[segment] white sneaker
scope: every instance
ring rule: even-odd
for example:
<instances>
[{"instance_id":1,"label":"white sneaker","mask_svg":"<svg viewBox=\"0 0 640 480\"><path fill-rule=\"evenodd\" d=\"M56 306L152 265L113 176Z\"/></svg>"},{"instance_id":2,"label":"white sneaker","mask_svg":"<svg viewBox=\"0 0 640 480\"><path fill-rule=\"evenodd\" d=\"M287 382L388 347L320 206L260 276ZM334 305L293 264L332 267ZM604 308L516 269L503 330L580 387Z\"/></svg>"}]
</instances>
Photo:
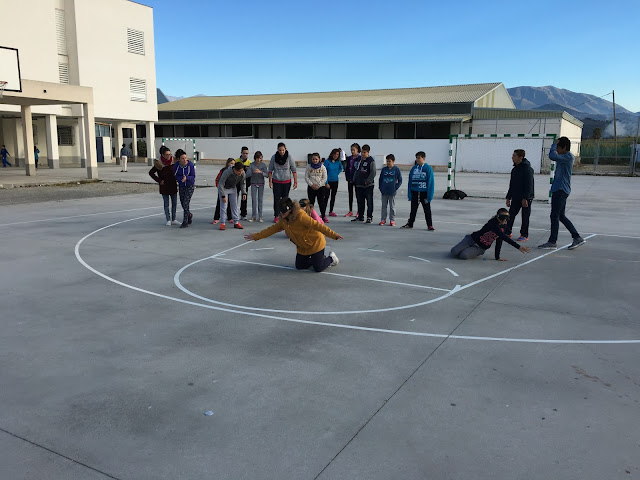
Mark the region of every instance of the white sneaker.
<instances>
[{"instance_id":1,"label":"white sneaker","mask_svg":"<svg viewBox=\"0 0 640 480\"><path fill-rule=\"evenodd\" d=\"M172 222L171 221L167 221L166 224L166 226L171 226L172 224Z\"/></svg>"},{"instance_id":2,"label":"white sneaker","mask_svg":"<svg viewBox=\"0 0 640 480\"><path fill-rule=\"evenodd\" d=\"M261 223L263 223L263 219L261 216L259 219L260 224Z\"/></svg>"},{"instance_id":3,"label":"white sneaker","mask_svg":"<svg viewBox=\"0 0 640 480\"><path fill-rule=\"evenodd\" d=\"M174 225L180 225L180 222L176 221L178 220L175 220L171 221L171 224Z\"/></svg>"},{"instance_id":4,"label":"white sneaker","mask_svg":"<svg viewBox=\"0 0 640 480\"><path fill-rule=\"evenodd\" d=\"M334 252L331 252L329 255L332 259L333 260L330 266L333 266L331 267L338 265L339 261L338 257L337 256Z\"/></svg>"}]
</instances>

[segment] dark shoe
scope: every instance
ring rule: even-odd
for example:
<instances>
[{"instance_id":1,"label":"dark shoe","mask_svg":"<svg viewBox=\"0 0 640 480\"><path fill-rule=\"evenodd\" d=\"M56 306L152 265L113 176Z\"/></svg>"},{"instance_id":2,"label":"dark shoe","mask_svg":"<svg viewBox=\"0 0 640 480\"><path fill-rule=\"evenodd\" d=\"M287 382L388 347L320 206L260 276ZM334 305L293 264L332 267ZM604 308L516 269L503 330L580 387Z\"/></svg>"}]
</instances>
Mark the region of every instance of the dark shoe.
<instances>
[{"instance_id":1,"label":"dark shoe","mask_svg":"<svg viewBox=\"0 0 640 480\"><path fill-rule=\"evenodd\" d=\"M435 231L435 228L432 226L428 226L428 231Z\"/></svg>"},{"instance_id":2,"label":"dark shoe","mask_svg":"<svg viewBox=\"0 0 640 480\"><path fill-rule=\"evenodd\" d=\"M188 226L188 222L183 222L180 226L180 228L187 228Z\"/></svg>"},{"instance_id":3,"label":"dark shoe","mask_svg":"<svg viewBox=\"0 0 640 480\"><path fill-rule=\"evenodd\" d=\"M573 249L577 248L587 242L580 236L573 239L573 243L568 247L569 250L573 250Z\"/></svg>"},{"instance_id":4,"label":"dark shoe","mask_svg":"<svg viewBox=\"0 0 640 480\"><path fill-rule=\"evenodd\" d=\"M188 220L188 224L191 224L192 222L193 214L191 213L189 213Z\"/></svg>"},{"instance_id":5,"label":"dark shoe","mask_svg":"<svg viewBox=\"0 0 640 480\"><path fill-rule=\"evenodd\" d=\"M557 243L547 242L543 244L538 246L539 249L543 249L552 250L557 249Z\"/></svg>"},{"instance_id":6,"label":"dark shoe","mask_svg":"<svg viewBox=\"0 0 640 480\"><path fill-rule=\"evenodd\" d=\"M357 216L352 219L351 218L351 222L355 222L360 220Z\"/></svg>"},{"instance_id":7,"label":"dark shoe","mask_svg":"<svg viewBox=\"0 0 640 480\"><path fill-rule=\"evenodd\" d=\"M367 225L368 224L372 223L372 218L370 217L368 217L366 221Z\"/></svg>"},{"instance_id":8,"label":"dark shoe","mask_svg":"<svg viewBox=\"0 0 640 480\"><path fill-rule=\"evenodd\" d=\"M413 228L413 226L408 223L404 225L400 228L404 228L409 229Z\"/></svg>"}]
</instances>

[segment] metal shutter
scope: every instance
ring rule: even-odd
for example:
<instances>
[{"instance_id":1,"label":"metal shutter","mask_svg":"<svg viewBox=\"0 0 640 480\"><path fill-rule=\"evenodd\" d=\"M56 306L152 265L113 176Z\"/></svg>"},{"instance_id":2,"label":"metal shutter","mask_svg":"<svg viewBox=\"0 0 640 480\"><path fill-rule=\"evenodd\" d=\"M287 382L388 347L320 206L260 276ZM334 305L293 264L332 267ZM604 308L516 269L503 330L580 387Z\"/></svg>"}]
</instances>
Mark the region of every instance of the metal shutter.
<instances>
[{"instance_id":1,"label":"metal shutter","mask_svg":"<svg viewBox=\"0 0 640 480\"><path fill-rule=\"evenodd\" d=\"M127 34L128 52L141 55L145 55L144 40L144 32L128 28L127 29Z\"/></svg>"},{"instance_id":2,"label":"metal shutter","mask_svg":"<svg viewBox=\"0 0 640 480\"><path fill-rule=\"evenodd\" d=\"M68 55L67 46L66 32L65 21L65 14L64 10L60 9L55 9L56 40L57 42L57 53L61 55Z\"/></svg>"},{"instance_id":3,"label":"metal shutter","mask_svg":"<svg viewBox=\"0 0 640 480\"><path fill-rule=\"evenodd\" d=\"M134 101L147 102L147 97L146 80L142 79L130 78L130 100Z\"/></svg>"},{"instance_id":4,"label":"metal shutter","mask_svg":"<svg viewBox=\"0 0 640 480\"><path fill-rule=\"evenodd\" d=\"M58 64L59 72L59 82L62 84L69 84L69 68L68 64L64 63L60 63Z\"/></svg>"}]
</instances>

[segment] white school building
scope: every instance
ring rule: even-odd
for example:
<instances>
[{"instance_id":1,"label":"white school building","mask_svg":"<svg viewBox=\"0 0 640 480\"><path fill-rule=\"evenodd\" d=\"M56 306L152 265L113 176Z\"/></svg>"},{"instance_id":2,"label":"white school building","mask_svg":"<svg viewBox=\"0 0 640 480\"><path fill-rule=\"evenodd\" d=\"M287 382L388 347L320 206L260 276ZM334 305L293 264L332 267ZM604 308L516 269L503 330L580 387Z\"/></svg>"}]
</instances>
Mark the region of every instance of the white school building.
<instances>
[{"instance_id":1,"label":"white school building","mask_svg":"<svg viewBox=\"0 0 640 480\"><path fill-rule=\"evenodd\" d=\"M11 156L9 160L16 166L25 168L27 175L34 175L33 146L38 147L40 165L49 167L74 166L87 168L88 178L97 178L97 163L117 161L123 137L133 138L132 150L135 158L137 151L136 125L144 125L147 133L146 144L153 146L157 107L153 19L153 8L128 0L21 0L4 3L2 11L3 21L0 54L0 79L9 81L0 104L0 143L5 144ZM152 147L147 153L150 159L154 156Z\"/></svg>"}]
</instances>

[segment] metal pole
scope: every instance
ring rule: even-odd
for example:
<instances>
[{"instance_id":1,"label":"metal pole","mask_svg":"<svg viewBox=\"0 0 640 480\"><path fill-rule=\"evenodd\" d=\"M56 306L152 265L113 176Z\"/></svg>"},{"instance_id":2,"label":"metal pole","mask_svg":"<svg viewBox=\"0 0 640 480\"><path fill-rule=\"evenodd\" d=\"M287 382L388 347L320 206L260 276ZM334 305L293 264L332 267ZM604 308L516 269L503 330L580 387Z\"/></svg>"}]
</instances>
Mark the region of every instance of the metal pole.
<instances>
[{"instance_id":1,"label":"metal pole","mask_svg":"<svg viewBox=\"0 0 640 480\"><path fill-rule=\"evenodd\" d=\"M451 191L451 183L452 179L451 175L452 169L452 144L454 135L450 135L450 140L449 138L450 143L449 150L448 174L448 182L447 191Z\"/></svg>"},{"instance_id":2,"label":"metal pole","mask_svg":"<svg viewBox=\"0 0 640 480\"><path fill-rule=\"evenodd\" d=\"M636 161L640 156L640 150L638 140L639 142L640 132L640 115L638 118L638 122L636 134L635 139L635 146L633 154L632 161L631 175L635 175L635 171Z\"/></svg>"},{"instance_id":3,"label":"metal pole","mask_svg":"<svg viewBox=\"0 0 640 480\"><path fill-rule=\"evenodd\" d=\"M612 91L613 97L613 116L614 128L614 132L615 160L616 165L617 163L618 158L617 141L617 135L616 114L615 94L615 90Z\"/></svg>"}]
</instances>

